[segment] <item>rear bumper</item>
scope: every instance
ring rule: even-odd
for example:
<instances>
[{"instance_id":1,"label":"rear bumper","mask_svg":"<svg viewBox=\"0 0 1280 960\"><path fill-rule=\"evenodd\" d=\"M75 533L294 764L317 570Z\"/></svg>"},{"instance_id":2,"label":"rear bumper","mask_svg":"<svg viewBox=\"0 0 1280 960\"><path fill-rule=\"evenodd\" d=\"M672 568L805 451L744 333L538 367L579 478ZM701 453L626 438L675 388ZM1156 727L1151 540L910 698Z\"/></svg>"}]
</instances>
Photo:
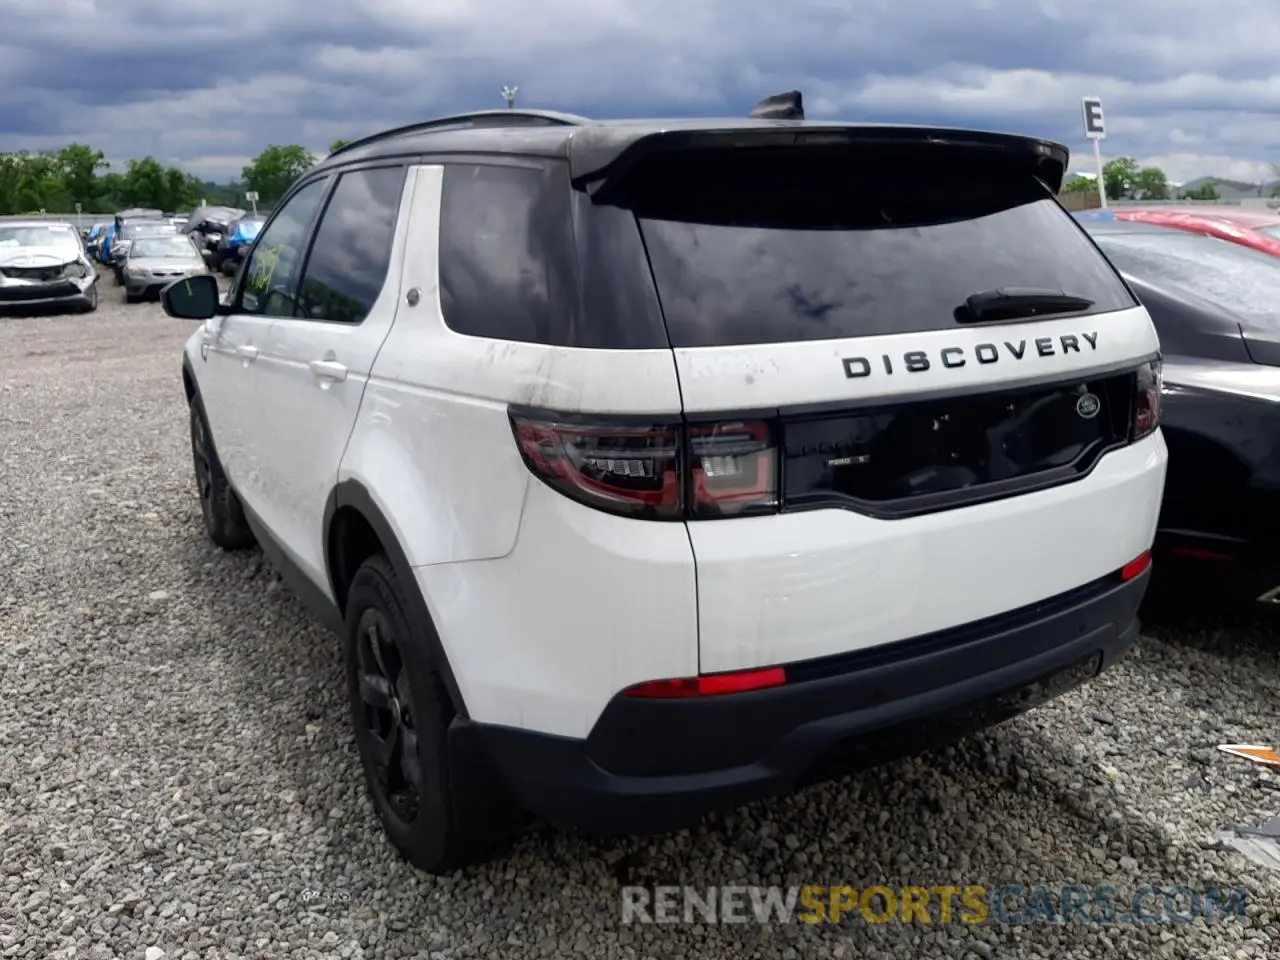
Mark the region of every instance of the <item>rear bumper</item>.
<instances>
[{"instance_id":1,"label":"rear bumper","mask_svg":"<svg viewBox=\"0 0 1280 960\"><path fill-rule=\"evenodd\" d=\"M1087 680L1119 658L1138 637L1137 612L1150 578L1150 570L1126 584L1114 576L1025 609L959 628L856 653L789 665L786 687L700 699L661 701L614 698L584 740L459 720L451 730L456 756L486 760L520 806L551 822L609 832L648 832L685 827L701 813L787 792L802 785L938 745L1023 712Z\"/></svg>"}]
</instances>

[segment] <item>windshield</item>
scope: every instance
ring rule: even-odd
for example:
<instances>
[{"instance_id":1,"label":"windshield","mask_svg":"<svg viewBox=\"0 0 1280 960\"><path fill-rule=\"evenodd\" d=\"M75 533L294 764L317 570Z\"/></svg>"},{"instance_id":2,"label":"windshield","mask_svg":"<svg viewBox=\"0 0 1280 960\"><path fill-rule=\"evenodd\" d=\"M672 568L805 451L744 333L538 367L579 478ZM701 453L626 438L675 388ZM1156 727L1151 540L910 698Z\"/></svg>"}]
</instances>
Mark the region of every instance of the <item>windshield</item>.
<instances>
[{"instance_id":1,"label":"windshield","mask_svg":"<svg viewBox=\"0 0 1280 960\"><path fill-rule=\"evenodd\" d=\"M1276 239L1280 239L1280 224L1276 224L1274 225L1263 226L1257 228L1259 232Z\"/></svg>"},{"instance_id":2,"label":"windshield","mask_svg":"<svg viewBox=\"0 0 1280 960\"><path fill-rule=\"evenodd\" d=\"M132 257L141 258L181 258L194 259L199 256L188 239L176 236L160 237L153 236L140 238L133 243L130 253Z\"/></svg>"},{"instance_id":3,"label":"windshield","mask_svg":"<svg viewBox=\"0 0 1280 960\"><path fill-rule=\"evenodd\" d=\"M1247 316L1273 316L1280 303L1280 258L1228 241L1170 230L1166 233L1095 234L1094 238L1116 267L1140 280L1161 284L1172 284L1203 299Z\"/></svg>"},{"instance_id":4,"label":"windshield","mask_svg":"<svg viewBox=\"0 0 1280 960\"><path fill-rule=\"evenodd\" d=\"M75 233L68 227L60 225L42 225L8 226L0 225L0 249L11 249L21 247L52 247L71 250L78 250L80 245Z\"/></svg>"}]
</instances>

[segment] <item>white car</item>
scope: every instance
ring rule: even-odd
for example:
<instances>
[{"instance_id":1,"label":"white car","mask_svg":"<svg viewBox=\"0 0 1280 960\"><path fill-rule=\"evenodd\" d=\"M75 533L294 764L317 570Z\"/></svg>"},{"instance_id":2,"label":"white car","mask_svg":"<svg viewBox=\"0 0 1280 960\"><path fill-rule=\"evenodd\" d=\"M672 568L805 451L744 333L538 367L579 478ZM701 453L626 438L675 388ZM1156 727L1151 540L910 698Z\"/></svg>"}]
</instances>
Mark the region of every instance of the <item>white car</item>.
<instances>
[{"instance_id":1,"label":"white car","mask_svg":"<svg viewBox=\"0 0 1280 960\"><path fill-rule=\"evenodd\" d=\"M96 310L98 302L97 273L87 253L82 239L72 224L46 221L0 222L0 308L28 309L34 307L71 307L84 313Z\"/></svg>"},{"instance_id":2,"label":"white car","mask_svg":"<svg viewBox=\"0 0 1280 960\"><path fill-rule=\"evenodd\" d=\"M935 743L1008 717L1097 674L1135 641L1167 465L1159 423L1160 345L1146 310L1055 198L1069 154L1057 143L979 132L756 119L597 122L561 114L501 110L396 128L339 150L299 180L263 227L225 302L211 276L176 281L162 292L169 315L202 321L182 359L195 464L208 535L226 549L259 544L297 593L347 641L352 722L374 804L394 845L425 870L449 870L504 834L509 809L600 831L649 832Z\"/></svg>"}]
</instances>

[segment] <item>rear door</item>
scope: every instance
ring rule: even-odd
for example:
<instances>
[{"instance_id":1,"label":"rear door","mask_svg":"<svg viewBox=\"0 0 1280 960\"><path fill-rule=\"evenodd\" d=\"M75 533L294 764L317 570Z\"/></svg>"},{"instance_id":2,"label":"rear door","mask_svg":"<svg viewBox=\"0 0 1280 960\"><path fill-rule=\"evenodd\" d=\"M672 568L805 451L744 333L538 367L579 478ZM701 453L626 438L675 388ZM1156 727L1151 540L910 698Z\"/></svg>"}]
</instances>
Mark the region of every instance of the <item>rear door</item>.
<instances>
[{"instance_id":1,"label":"rear door","mask_svg":"<svg viewBox=\"0 0 1280 960\"><path fill-rule=\"evenodd\" d=\"M1115 272L1047 190L1028 173L931 143L908 150L868 147L836 154L813 150L676 152L655 158L624 190L643 236L674 353L687 419L740 423L742 436L771 444L779 463L773 515L688 524L698 568L701 670L730 670L821 656L917 635L1002 613L1076 587L1123 565L1149 544L1146 512L1134 502L1135 535L1114 535L1088 502L1027 516L991 501L1085 476L1105 453L1126 443L1134 368L1159 349L1149 320ZM1076 300L1028 313L984 306L997 290L1065 294ZM732 473L733 457L714 467Z\"/></svg>"},{"instance_id":2,"label":"rear door","mask_svg":"<svg viewBox=\"0 0 1280 960\"><path fill-rule=\"evenodd\" d=\"M395 164L343 171L323 210L297 289L295 311L273 323L260 347L258 378L263 413L257 418L256 444L263 452L264 507L282 547L320 589L328 590L323 536L325 503L337 480L339 465L354 425L369 373L394 320L399 302L404 225L399 217L402 201L407 205L413 189L403 165Z\"/></svg>"}]
</instances>

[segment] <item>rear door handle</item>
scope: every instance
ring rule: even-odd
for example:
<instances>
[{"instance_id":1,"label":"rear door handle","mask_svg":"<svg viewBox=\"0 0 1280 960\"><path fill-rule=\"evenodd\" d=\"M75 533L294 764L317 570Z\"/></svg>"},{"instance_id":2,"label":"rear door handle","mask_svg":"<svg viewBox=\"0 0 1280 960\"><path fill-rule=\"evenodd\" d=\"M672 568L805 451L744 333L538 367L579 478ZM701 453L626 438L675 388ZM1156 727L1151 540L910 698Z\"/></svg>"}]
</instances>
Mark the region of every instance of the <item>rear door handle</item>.
<instances>
[{"instance_id":1,"label":"rear door handle","mask_svg":"<svg viewBox=\"0 0 1280 960\"><path fill-rule=\"evenodd\" d=\"M239 345L236 350L237 355L248 362L253 362L259 357L259 349L251 345Z\"/></svg>"},{"instance_id":2,"label":"rear door handle","mask_svg":"<svg viewBox=\"0 0 1280 960\"><path fill-rule=\"evenodd\" d=\"M312 373L321 379L336 382L344 382L348 374L348 369L344 364L330 360L316 360L309 363Z\"/></svg>"}]
</instances>

